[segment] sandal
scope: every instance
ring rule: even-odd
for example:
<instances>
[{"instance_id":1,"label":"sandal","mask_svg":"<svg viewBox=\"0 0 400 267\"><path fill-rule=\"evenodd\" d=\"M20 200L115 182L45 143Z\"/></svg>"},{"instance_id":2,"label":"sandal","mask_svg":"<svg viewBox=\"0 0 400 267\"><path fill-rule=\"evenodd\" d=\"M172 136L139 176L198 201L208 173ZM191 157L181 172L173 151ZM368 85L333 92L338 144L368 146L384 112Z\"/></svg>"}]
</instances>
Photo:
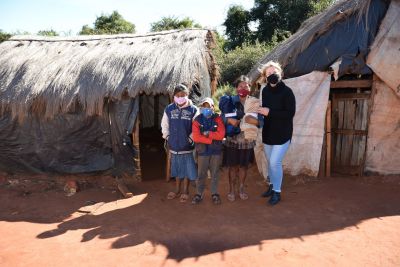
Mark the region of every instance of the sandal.
<instances>
[{"instance_id":1,"label":"sandal","mask_svg":"<svg viewBox=\"0 0 400 267\"><path fill-rule=\"evenodd\" d=\"M180 202L183 203L184 203L189 199L189 195L187 194L181 194L180 198Z\"/></svg>"},{"instance_id":2,"label":"sandal","mask_svg":"<svg viewBox=\"0 0 400 267\"><path fill-rule=\"evenodd\" d=\"M195 194L195 196L193 198L191 203L194 204L199 204L202 200L202 196L199 194Z\"/></svg>"},{"instance_id":3,"label":"sandal","mask_svg":"<svg viewBox=\"0 0 400 267\"><path fill-rule=\"evenodd\" d=\"M247 200L248 198L248 197L247 193L243 192L239 193L239 195L242 201L243 200Z\"/></svg>"},{"instance_id":4,"label":"sandal","mask_svg":"<svg viewBox=\"0 0 400 267\"><path fill-rule=\"evenodd\" d=\"M246 194L244 191L244 186L240 186L239 195L240 199L243 200L247 200L248 198L247 192Z\"/></svg>"},{"instance_id":5,"label":"sandal","mask_svg":"<svg viewBox=\"0 0 400 267\"><path fill-rule=\"evenodd\" d=\"M212 196L212 200L214 205L218 205L221 204L221 200L219 194L213 194Z\"/></svg>"},{"instance_id":6,"label":"sandal","mask_svg":"<svg viewBox=\"0 0 400 267\"><path fill-rule=\"evenodd\" d=\"M171 191L171 192L168 193L167 198L169 200L175 199L177 197L177 193Z\"/></svg>"},{"instance_id":7,"label":"sandal","mask_svg":"<svg viewBox=\"0 0 400 267\"><path fill-rule=\"evenodd\" d=\"M228 200L232 202L235 201L235 194L233 193L229 193L227 196Z\"/></svg>"}]
</instances>

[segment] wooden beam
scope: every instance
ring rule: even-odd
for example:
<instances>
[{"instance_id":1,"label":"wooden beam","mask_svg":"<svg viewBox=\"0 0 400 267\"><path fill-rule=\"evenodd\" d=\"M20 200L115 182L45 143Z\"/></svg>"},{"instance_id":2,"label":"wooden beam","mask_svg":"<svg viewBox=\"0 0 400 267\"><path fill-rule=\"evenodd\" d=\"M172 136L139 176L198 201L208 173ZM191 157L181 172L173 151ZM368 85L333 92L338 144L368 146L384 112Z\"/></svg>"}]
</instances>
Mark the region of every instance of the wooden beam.
<instances>
[{"instance_id":1,"label":"wooden beam","mask_svg":"<svg viewBox=\"0 0 400 267\"><path fill-rule=\"evenodd\" d=\"M371 88L372 86L372 80L341 80L339 81L332 81L331 84L330 88Z\"/></svg>"},{"instance_id":2,"label":"wooden beam","mask_svg":"<svg viewBox=\"0 0 400 267\"><path fill-rule=\"evenodd\" d=\"M332 103L329 99L328 106L326 113L326 158L325 165L326 163L325 171L325 175L326 177L330 177L331 175L331 162L332 148L331 129L332 123L331 125L332 111Z\"/></svg>"},{"instance_id":3,"label":"wooden beam","mask_svg":"<svg viewBox=\"0 0 400 267\"><path fill-rule=\"evenodd\" d=\"M336 134L349 135L363 135L365 136L369 133L365 130L361 130L349 129L332 129L331 132Z\"/></svg>"},{"instance_id":4,"label":"wooden beam","mask_svg":"<svg viewBox=\"0 0 400 267\"><path fill-rule=\"evenodd\" d=\"M332 104L329 100L326 115L326 163L326 167L325 169L326 173L326 177L330 177L331 175L331 157L332 153L331 146L331 116Z\"/></svg>"},{"instance_id":5,"label":"wooden beam","mask_svg":"<svg viewBox=\"0 0 400 267\"><path fill-rule=\"evenodd\" d=\"M370 98L370 93L335 93L334 96L336 100L345 100L368 99Z\"/></svg>"}]
</instances>

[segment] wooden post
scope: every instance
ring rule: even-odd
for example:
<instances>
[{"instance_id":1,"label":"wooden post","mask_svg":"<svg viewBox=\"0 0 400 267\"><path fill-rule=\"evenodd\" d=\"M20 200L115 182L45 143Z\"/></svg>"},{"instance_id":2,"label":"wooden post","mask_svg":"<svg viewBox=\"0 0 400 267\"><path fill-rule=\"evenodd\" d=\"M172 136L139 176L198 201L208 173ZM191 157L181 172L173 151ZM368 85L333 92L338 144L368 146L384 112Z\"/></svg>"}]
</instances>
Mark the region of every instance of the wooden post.
<instances>
[{"instance_id":1,"label":"wooden post","mask_svg":"<svg viewBox=\"0 0 400 267\"><path fill-rule=\"evenodd\" d=\"M136 117L136 119L133 131L132 138L132 142L133 146L137 149L137 158L134 158L134 164L136 171L136 179L139 181L141 181L141 175L142 177L141 169L140 154L139 129L139 112Z\"/></svg>"},{"instance_id":2,"label":"wooden post","mask_svg":"<svg viewBox=\"0 0 400 267\"><path fill-rule=\"evenodd\" d=\"M171 177L170 176L170 169L171 159L171 155L168 149L166 151L167 155L166 156L166 171L165 175L166 179L166 182L169 182Z\"/></svg>"},{"instance_id":3,"label":"wooden post","mask_svg":"<svg viewBox=\"0 0 400 267\"><path fill-rule=\"evenodd\" d=\"M330 177L331 175L331 130L331 112L332 104L330 100L329 99L326 115L326 169L325 167L326 173L326 177Z\"/></svg>"}]
</instances>

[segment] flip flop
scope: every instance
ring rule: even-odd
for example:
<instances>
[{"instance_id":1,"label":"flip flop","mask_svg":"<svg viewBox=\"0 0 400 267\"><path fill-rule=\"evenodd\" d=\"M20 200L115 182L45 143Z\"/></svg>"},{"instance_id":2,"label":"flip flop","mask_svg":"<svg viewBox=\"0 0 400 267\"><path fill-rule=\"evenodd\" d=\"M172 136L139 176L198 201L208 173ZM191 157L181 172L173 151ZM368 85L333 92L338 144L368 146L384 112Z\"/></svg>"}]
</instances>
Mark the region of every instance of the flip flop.
<instances>
[{"instance_id":1,"label":"flip flop","mask_svg":"<svg viewBox=\"0 0 400 267\"><path fill-rule=\"evenodd\" d=\"M232 202L235 201L235 194L233 193L229 193L227 196L228 200Z\"/></svg>"},{"instance_id":2,"label":"flip flop","mask_svg":"<svg viewBox=\"0 0 400 267\"><path fill-rule=\"evenodd\" d=\"M180 198L180 202L183 203L184 203L189 199L189 195L187 194L181 194Z\"/></svg>"},{"instance_id":3,"label":"flip flop","mask_svg":"<svg viewBox=\"0 0 400 267\"><path fill-rule=\"evenodd\" d=\"M239 192L239 196L241 200L247 200L249 198L247 193L244 192L244 186L240 186Z\"/></svg>"},{"instance_id":4,"label":"flip flop","mask_svg":"<svg viewBox=\"0 0 400 267\"><path fill-rule=\"evenodd\" d=\"M242 201L243 200L247 200L248 198L248 197L247 193L243 192L239 193L239 195Z\"/></svg>"},{"instance_id":5,"label":"flip flop","mask_svg":"<svg viewBox=\"0 0 400 267\"><path fill-rule=\"evenodd\" d=\"M168 193L167 198L169 200L171 200L177 197L177 193L171 191L171 192Z\"/></svg>"}]
</instances>

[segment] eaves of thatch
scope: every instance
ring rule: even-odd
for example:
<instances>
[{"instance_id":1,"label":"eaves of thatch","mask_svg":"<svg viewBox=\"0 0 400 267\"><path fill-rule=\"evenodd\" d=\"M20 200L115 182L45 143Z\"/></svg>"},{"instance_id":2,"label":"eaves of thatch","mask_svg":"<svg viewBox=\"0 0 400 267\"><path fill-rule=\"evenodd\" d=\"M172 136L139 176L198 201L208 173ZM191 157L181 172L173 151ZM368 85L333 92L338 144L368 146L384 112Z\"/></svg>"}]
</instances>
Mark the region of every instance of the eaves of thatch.
<instances>
[{"instance_id":1,"label":"eaves of thatch","mask_svg":"<svg viewBox=\"0 0 400 267\"><path fill-rule=\"evenodd\" d=\"M85 110L87 115L102 114L104 99L119 100L124 93L134 97L141 93L149 94L170 93L175 85L182 82L190 84L195 83L199 84L203 94L210 95L210 82L215 79L216 71L215 63L209 48L214 44L213 34L209 30L191 29L185 29L139 35L126 34L105 36L51 37L27 36L15 36L0 44L0 113L11 112L13 117L23 117L30 112L37 106L41 106L42 117L52 117L56 114L68 112L77 102Z\"/></svg>"},{"instance_id":2,"label":"eaves of thatch","mask_svg":"<svg viewBox=\"0 0 400 267\"><path fill-rule=\"evenodd\" d=\"M260 74L259 70L261 66L271 60L279 62L284 68L292 64L297 60L299 55L304 51L322 36L332 29L337 23L345 20L352 16L356 16L358 22L362 22L363 16L368 14L373 0L341 0L337 1L325 11L312 17L303 23L297 32L266 55L256 64L248 74L251 80L255 81L259 78ZM381 0L384 2L391 2L388 0ZM333 59L333 62L337 59Z\"/></svg>"}]
</instances>

